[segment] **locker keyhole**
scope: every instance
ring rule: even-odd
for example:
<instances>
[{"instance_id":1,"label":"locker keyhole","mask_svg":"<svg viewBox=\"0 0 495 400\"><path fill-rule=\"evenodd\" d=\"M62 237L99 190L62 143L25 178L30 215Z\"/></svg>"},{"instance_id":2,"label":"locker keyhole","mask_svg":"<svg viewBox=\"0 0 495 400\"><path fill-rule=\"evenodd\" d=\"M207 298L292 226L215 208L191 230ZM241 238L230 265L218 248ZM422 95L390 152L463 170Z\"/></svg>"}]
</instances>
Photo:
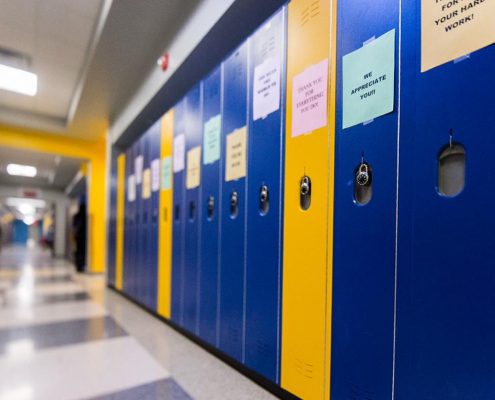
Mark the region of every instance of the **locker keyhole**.
<instances>
[{"instance_id":1,"label":"locker keyhole","mask_svg":"<svg viewBox=\"0 0 495 400\"><path fill-rule=\"evenodd\" d=\"M177 223L180 219L180 205L178 204L176 204L174 208L174 219Z\"/></svg>"},{"instance_id":2,"label":"locker keyhole","mask_svg":"<svg viewBox=\"0 0 495 400\"><path fill-rule=\"evenodd\" d=\"M267 186L263 184L260 188L259 197L259 207L260 213L265 216L268 212L269 208L269 191Z\"/></svg>"},{"instance_id":3,"label":"locker keyhole","mask_svg":"<svg viewBox=\"0 0 495 400\"><path fill-rule=\"evenodd\" d=\"M191 222L194 221L196 212L196 205L194 201L191 201L189 205L189 219Z\"/></svg>"},{"instance_id":4,"label":"locker keyhole","mask_svg":"<svg viewBox=\"0 0 495 400\"><path fill-rule=\"evenodd\" d=\"M311 181L310 177L305 175L301 178L300 183L300 206L302 210L308 210L311 204Z\"/></svg>"},{"instance_id":5,"label":"locker keyhole","mask_svg":"<svg viewBox=\"0 0 495 400\"><path fill-rule=\"evenodd\" d=\"M238 197L238 193L234 191L234 192L231 193L230 202L230 215L232 219L236 218L238 214L238 203L239 201Z\"/></svg>"},{"instance_id":6,"label":"locker keyhole","mask_svg":"<svg viewBox=\"0 0 495 400\"><path fill-rule=\"evenodd\" d=\"M207 218L209 221L213 220L214 214L215 204L215 200L213 196L209 196L207 203Z\"/></svg>"}]
</instances>

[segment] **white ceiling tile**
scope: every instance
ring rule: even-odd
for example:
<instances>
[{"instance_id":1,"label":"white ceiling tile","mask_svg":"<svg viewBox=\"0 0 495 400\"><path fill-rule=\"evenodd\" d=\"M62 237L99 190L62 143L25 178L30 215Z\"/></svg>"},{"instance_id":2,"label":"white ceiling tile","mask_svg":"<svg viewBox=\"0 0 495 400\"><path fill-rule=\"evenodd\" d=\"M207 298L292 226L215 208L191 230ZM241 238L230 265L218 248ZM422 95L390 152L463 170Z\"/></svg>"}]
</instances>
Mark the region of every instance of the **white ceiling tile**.
<instances>
[{"instance_id":1,"label":"white ceiling tile","mask_svg":"<svg viewBox=\"0 0 495 400\"><path fill-rule=\"evenodd\" d=\"M34 35L32 30L24 30L20 28L13 28L12 26L0 23L0 47L6 48L10 50L15 50L20 52L25 53L30 56L32 55L34 48Z\"/></svg>"},{"instance_id":2,"label":"white ceiling tile","mask_svg":"<svg viewBox=\"0 0 495 400\"><path fill-rule=\"evenodd\" d=\"M29 31L33 30L35 18L35 0L0 0L0 24L3 25L7 24L8 25Z\"/></svg>"},{"instance_id":3,"label":"white ceiling tile","mask_svg":"<svg viewBox=\"0 0 495 400\"><path fill-rule=\"evenodd\" d=\"M71 11L67 8L57 7L51 2L42 2L38 8L36 35L42 35L55 36L59 37L60 41L72 45L86 49L96 21L81 16Z\"/></svg>"}]
</instances>

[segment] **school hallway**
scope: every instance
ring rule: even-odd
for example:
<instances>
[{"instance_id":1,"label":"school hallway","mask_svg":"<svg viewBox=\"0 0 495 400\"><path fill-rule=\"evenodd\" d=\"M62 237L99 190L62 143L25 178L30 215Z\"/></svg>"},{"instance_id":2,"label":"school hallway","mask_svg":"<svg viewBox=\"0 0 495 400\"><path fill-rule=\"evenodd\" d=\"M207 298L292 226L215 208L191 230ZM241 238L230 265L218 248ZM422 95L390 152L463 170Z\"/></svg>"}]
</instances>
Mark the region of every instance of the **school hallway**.
<instances>
[{"instance_id":1,"label":"school hallway","mask_svg":"<svg viewBox=\"0 0 495 400\"><path fill-rule=\"evenodd\" d=\"M270 394L154 317L105 286L103 274L77 274L69 262L52 258L49 251L34 246L6 246L0 253L0 400L17 400L38 399L42 400L85 399L111 400L150 399L182 400L193 399L272 399Z\"/></svg>"}]
</instances>

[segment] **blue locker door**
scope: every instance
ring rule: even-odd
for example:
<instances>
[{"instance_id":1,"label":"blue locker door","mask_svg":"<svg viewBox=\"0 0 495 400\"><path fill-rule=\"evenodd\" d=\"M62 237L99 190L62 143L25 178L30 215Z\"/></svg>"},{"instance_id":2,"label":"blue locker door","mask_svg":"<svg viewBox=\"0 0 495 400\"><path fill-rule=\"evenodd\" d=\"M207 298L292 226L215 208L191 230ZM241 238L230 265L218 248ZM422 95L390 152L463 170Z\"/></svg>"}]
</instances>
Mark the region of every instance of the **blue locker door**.
<instances>
[{"instance_id":1,"label":"blue locker door","mask_svg":"<svg viewBox=\"0 0 495 400\"><path fill-rule=\"evenodd\" d=\"M248 157L246 286L245 359L246 365L272 381L279 383L281 288L281 269L282 219L283 145L285 109L285 53L286 9L282 8L250 38L249 68L250 112Z\"/></svg>"},{"instance_id":2,"label":"blue locker door","mask_svg":"<svg viewBox=\"0 0 495 400\"><path fill-rule=\"evenodd\" d=\"M495 123L493 88L495 84L495 46L490 46L472 53L469 58L458 62L449 62L421 74L421 14L419 4L406 1L403 5L402 81L399 188L399 225L397 315L396 399L482 400L495 398L495 322L493 311L495 307L495 280L493 251L495 244L493 203L494 189L489 179L493 166L493 135ZM459 194L441 195L442 187L439 180L438 157L442 154L454 157L462 146L465 151L465 183Z\"/></svg>"},{"instance_id":3,"label":"blue locker door","mask_svg":"<svg viewBox=\"0 0 495 400\"><path fill-rule=\"evenodd\" d=\"M125 257L124 266L124 292L129 296L133 297L134 284L133 279L133 267L135 255L135 225L136 221L135 214L135 198L132 196L135 191L134 158L134 144L126 150L126 174L127 178L126 185L126 204L125 208L126 222L126 231L124 238L126 246L124 250Z\"/></svg>"},{"instance_id":4,"label":"blue locker door","mask_svg":"<svg viewBox=\"0 0 495 400\"><path fill-rule=\"evenodd\" d=\"M399 0L368 1L364 5L362 0L347 0L338 2L336 131L333 286L331 365L331 398L335 399L372 397L378 399L389 399L392 395L394 331L395 261L397 178L398 83ZM376 118L371 122L343 129L343 80L342 57L360 48L373 37L378 38L395 28L395 61L394 112ZM355 194L355 176L362 159L370 165L372 196L367 204L359 204ZM366 203L366 195L359 201Z\"/></svg>"},{"instance_id":5,"label":"blue locker door","mask_svg":"<svg viewBox=\"0 0 495 400\"><path fill-rule=\"evenodd\" d=\"M139 303L143 304L142 294L143 292L143 280L142 276L143 266L143 249L145 241L144 223L143 225L144 217L144 207L142 195L142 175L144 167L144 141L142 135L136 142L135 166L136 186L136 242L137 246L133 273L135 284L135 290L134 297Z\"/></svg>"},{"instance_id":6,"label":"blue locker door","mask_svg":"<svg viewBox=\"0 0 495 400\"><path fill-rule=\"evenodd\" d=\"M183 327L193 333L197 333L198 327L198 301L199 279L199 232L201 217L200 178L202 132L201 125L202 121L201 108L201 85L197 84L186 94L186 181L185 204L186 219L185 230L184 287Z\"/></svg>"},{"instance_id":7,"label":"blue locker door","mask_svg":"<svg viewBox=\"0 0 495 400\"><path fill-rule=\"evenodd\" d=\"M174 132L173 155L173 216L172 249L172 286L171 317L174 322L182 326L183 320L183 272L184 268L185 210L185 135L186 101L184 97L174 108Z\"/></svg>"},{"instance_id":8,"label":"blue locker door","mask_svg":"<svg viewBox=\"0 0 495 400\"><path fill-rule=\"evenodd\" d=\"M151 188L150 159L152 132L152 126L145 133L142 138L143 148L143 172L142 191L141 195L143 208L143 213L142 246L141 250L142 262L140 266L141 294L141 301L146 307L151 308L151 256L150 256L152 247L151 238L152 227L151 224Z\"/></svg>"},{"instance_id":9,"label":"blue locker door","mask_svg":"<svg viewBox=\"0 0 495 400\"><path fill-rule=\"evenodd\" d=\"M128 277L129 269L130 247L130 239L131 223L130 212L129 185L131 172L129 167L130 153L129 147L125 152L126 159L125 168L125 188L124 211L124 237L123 260L123 276L122 289L124 293L128 293Z\"/></svg>"},{"instance_id":10,"label":"blue locker door","mask_svg":"<svg viewBox=\"0 0 495 400\"><path fill-rule=\"evenodd\" d=\"M221 66L203 81L203 151L201 181L201 195L202 201L201 210L200 267L199 336L210 344L218 346L218 279L220 234L219 221L221 206L220 190L221 180L221 170L220 166L221 152Z\"/></svg>"},{"instance_id":11,"label":"blue locker door","mask_svg":"<svg viewBox=\"0 0 495 400\"><path fill-rule=\"evenodd\" d=\"M245 158L245 149L242 144L242 135L246 136L247 110L247 79L248 43L247 41L229 56L223 64L223 95L222 132L222 145L224 149L222 194L221 227L222 231L221 238L220 317L220 338L219 345L221 350L239 361L243 362L244 298L245 228L246 208L245 171L243 177L242 168L236 169L241 164L233 165L236 161L228 156L228 152L234 153L236 149L229 149L229 143L235 148L237 142L238 159Z\"/></svg>"},{"instance_id":12,"label":"blue locker door","mask_svg":"<svg viewBox=\"0 0 495 400\"><path fill-rule=\"evenodd\" d=\"M151 179L151 222L149 264L150 270L149 295L149 308L155 311L157 310L158 278L158 235L159 213L159 200L160 178L160 158L161 130L160 119L151 127L150 136L150 157Z\"/></svg>"}]
</instances>

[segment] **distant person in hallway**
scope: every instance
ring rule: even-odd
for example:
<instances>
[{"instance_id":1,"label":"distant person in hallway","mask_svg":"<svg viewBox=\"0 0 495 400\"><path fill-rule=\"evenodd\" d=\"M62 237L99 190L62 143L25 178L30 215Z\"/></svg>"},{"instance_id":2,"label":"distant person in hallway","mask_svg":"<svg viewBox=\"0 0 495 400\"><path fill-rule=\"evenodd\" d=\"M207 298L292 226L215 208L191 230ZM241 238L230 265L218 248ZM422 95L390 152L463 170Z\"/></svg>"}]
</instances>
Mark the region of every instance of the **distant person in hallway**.
<instances>
[{"instance_id":1,"label":"distant person in hallway","mask_svg":"<svg viewBox=\"0 0 495 400\"><path fill-rule=\"evenodd\" d=\"M86 204L80 204L78 212L74 216L72 225L73 229L76 248L75 249L74 257L76 268L78 272L85 272L86 256Z\"/></svg>"}]
</instances>

